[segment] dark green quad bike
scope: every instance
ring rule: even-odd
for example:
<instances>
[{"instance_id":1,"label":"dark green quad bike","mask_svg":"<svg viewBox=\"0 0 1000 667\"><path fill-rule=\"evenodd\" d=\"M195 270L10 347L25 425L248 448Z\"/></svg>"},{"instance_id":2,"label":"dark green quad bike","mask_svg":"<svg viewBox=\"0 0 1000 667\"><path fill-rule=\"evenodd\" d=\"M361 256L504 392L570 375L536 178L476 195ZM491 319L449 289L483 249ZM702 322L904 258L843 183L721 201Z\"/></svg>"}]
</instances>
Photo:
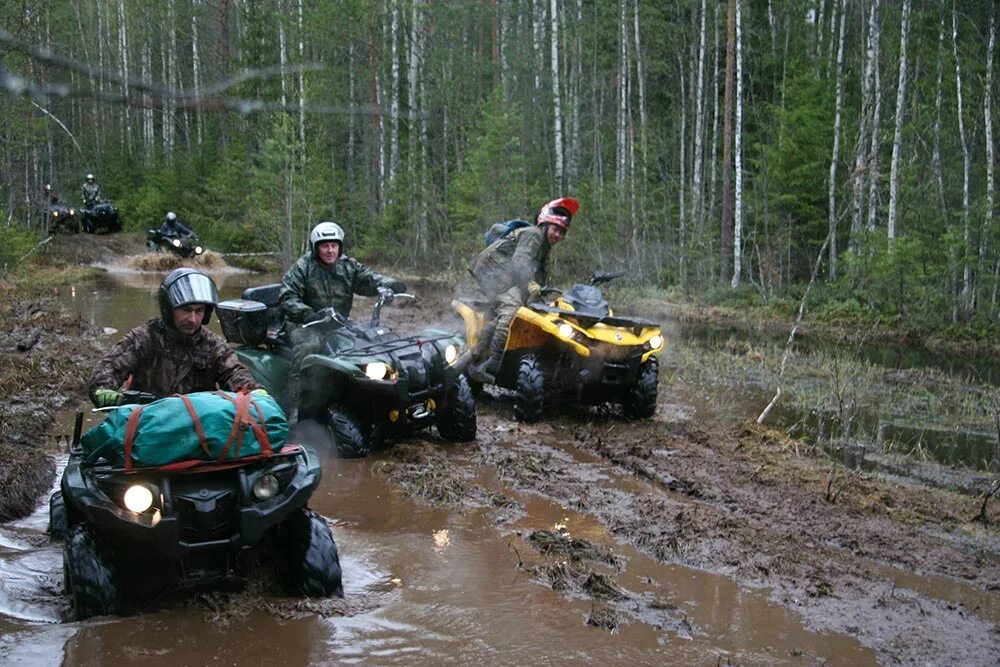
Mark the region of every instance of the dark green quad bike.
<instances>
[{"instance_id":1,"label":"dark green quad bike","mask_svg":"<svg viewBox=\"0 0 1000 667\"><path fill-rule=\"evenodd\" d=\"M360 457L420 429L435 425L442 439L455 442L474 440L477 431L476 402L464 372L470 358L461 335L429 327L413 335L401 335L380 324L381 309L395 299L414 298L407 294L382 294L376 298L369 323L350 322L328 308L324 319L304 326L320 326L327 330L324 353L307 356L302 366L299 420L311 420L321 425L336 444L337 452L344 457ZM216 309L227 340L237 345L236 354L258 381L276 396L284 392L293 354L285 334L278 300L281 284L272 284L245 290L242 299L221 302Z\"/></svg>"},{"instance_id":2,"label":"dark green quad bike","mask_svg":"<svg viewBox=\"0 0 1000 667\"><path fill-rule=\"evenodd\" d=\"M82 211L83 219L82 225L85 232L95 234L120 232L122 228L122 222L117 209L110 201L105 200L87 204Z\"/></svg>"},{"instance_id":3,"label":"dark green quad bike","mask_svg":"<svg viewBox=\"0 0 1000 667\"><path fill-rule=\"evenodd\" d=\"M321 479L320 459L308 445L288 444L268 457L224 462L202 461L131 469L102 459L89 463L79 441L83 414L78 414L74 437L60 487L50 498L50 538L64 541L63 576L73 621L95 616L127 614L177 594L242 586L247 580L253 559L264 549L272 556L287 594L308 597L343 596L342 578L338 552L331 530L323 518L306 505ZM131 397L130 403L150 400Z\"/></svg>"}]
</instances>

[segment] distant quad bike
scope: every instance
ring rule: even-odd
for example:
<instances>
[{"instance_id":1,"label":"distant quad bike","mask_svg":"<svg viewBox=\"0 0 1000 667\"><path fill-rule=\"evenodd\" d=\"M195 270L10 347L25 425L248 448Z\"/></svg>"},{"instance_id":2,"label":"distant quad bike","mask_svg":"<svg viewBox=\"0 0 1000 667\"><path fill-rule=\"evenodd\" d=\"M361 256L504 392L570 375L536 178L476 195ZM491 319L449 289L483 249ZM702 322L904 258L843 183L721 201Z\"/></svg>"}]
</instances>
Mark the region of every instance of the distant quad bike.
<instances>
[{"instance_id":1,"label":"distant quad bike","mask_svg":"<svg viewBox=\"0 0 1000 667\"><path fill-rule=\"evenodd\" d=\"M555 295L552 301L535 301L518 309L511 326L500 367L495 376L497 386L515 391L514 412L518 421L535 422L543 418L546 406L558 397L587 405L620 404L626 419L650 418L655 412L658 387L658 354L666 344L658 324L642 319L614 316L598 285L624 275L620 273L594 273L589 284L575 284L566 292L553 288L543 288L543 294ZM483 304L467 304L457 300L451 304L465 322L467 341L475 347L485 323Z\"/></svg>"},{"instance_id":2,"label":"distant quad bike","mask_svg":"<svg viewBox=\"0 0 1000 667\"><path fill-rule=\"evenodd\" d=\"M49 232L53 234L68 233L77 234L80 229L80 224L76 217L77 213L75 209L69 207L61 203L53 203L48 208L48 225Z\"/></svg>"},{"instance_id":3,"label":"distant quad bike","mask_svg":"<svg viewBox=\"0 0 1000 667\"><path fill-rule=\"evenodd\" d=\"M456 442L474 440L477 428L476 403L464 371L470 359L461 336L429 327L413 335L403 336L380 324L380 310L394 299L414 298L407 294L383 294L376 298L369 323L350 322L328 308L324 319L304 326L324 326L328 331L324 353L307 356L302 367L299 420L310 419L323 426L336 444L338 454L347 458L366 456L371 450L433 424L443 439ZM276 396L284 391L293 355L283 325L278 299L281 284L272 284L245 290L242 299L220 302L216 308L226 340L237 345L236 354L257 380Z\"/></svg>"},{"instance_id":4,"label":"distant quad bike","mask_svg":"<svg viewBox=\"0 0 1000 667\"><path fill-rule=\"evenodd\" d=\"M204 248L199 242L197 236L187 236L183 237L164 235L157 229L149 229L147 233L147 247L157 252L164 249L174 253L183 258L197 257L204 253Z\"/></svg>"},{"instance_id":5,"label":"distant quad bike","mask_svg":"<svg viewBox=\"0 0 1000 667\"><path fill-rule=\"evenodd\" d=\"M83 210L83 230L94 234L119 232L123 227L116 207L109 201L104 200L86 204Z\"/></svg>"},{"instance_id":6,"label":"distant quad bike","mask_svg":"<svg viewBox=\"0 0 1000 667\"><path fill-rule=\"evenodd\" d=\"M306 507L321 478L320 460L307 445L288 444L273 453L219 462L213 459L185 461L154 467L126 467L103 458L91 462L81 446L82 413L78 413L69 459L58 490L50 497L50 538L64 541L63 574L73 620L82 620L93 616L125 614L164 596L192 591L242 585L246 581L252 556L265 547L278 563L286 593L300 597L343 596L339 557L332 533L322 517ZM128 391L126 401L147 403L156 397Z\"/></svg>"}]
</instances>

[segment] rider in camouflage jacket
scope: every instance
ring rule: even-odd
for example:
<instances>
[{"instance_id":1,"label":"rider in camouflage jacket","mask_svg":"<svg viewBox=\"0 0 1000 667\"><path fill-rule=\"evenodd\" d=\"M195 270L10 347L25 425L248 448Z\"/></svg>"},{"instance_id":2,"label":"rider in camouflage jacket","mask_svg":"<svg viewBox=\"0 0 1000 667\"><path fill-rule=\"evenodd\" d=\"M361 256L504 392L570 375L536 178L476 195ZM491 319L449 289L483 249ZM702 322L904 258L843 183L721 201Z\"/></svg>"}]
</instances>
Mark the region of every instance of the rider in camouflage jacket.
<instances>
[{"instance_id":1,"label":"rider in camouflage jacket","mask_svg":"<svg viewBox=\"0 0 1000 667\"><path fill-rule=\"evenodd\" d=\"M205 327L217 300L214 284L204 274L192 269L182 268L169 273L161 284L159 296L161 315L129 331L94 368L88 387L91 400L99 407L121 403L120 398L108 399L106 395L118 393L121 388L143 391L162 397L173 394L222 389L233 391L259 389L258 384L223 338ZM178 328L173 313L191 305L205 305L206 312L201 323L188 333Z\"/></svg>"},{"instance_id":2,"label":"rider in camouflage jacket","mask_svg":"<svg viewBox=\"0 0 1000 667\"><path fill-rule=\"evenodd\" d=\"M324 318L321 310L331 307L345 319L350 315L354 294L376 296L382 289L397 293L406 292L405 284L367 268L360 262L343 254L345 235L343 229L334 222L320 222L310 232L310 251L301 257L284 275L279 298L284 316L289 325L289 335L294 354L286 391L282 401L286 411L294 416L299 402L299 380L304 357L321 351L325 333L322 326L305 327L301 325Z\"/></svg>"},{"instance_id":3,"label":"rider in camouflage jacket","mask_svg":"<svg viewBox=\"0 0 1000 667\"><path fill-rule=\"evenodd\" d=\"M482 251L471 262L469 270L477 285L471 296L472 300L485 304L491 321L484 327L474 353L479 363L472 364L468 371L470 378L483 383L493 383L502 358L510 327L517 309L540 294L540 286L547 282L547 265L551 247L560 241L569 228L572 217L579 209L579 203L573 198L561 198L550 202L541 208L533 226L517 229L498 239ZM481 359L488 351L491 355L485 361Z\"/></svg>"}]
</instances>

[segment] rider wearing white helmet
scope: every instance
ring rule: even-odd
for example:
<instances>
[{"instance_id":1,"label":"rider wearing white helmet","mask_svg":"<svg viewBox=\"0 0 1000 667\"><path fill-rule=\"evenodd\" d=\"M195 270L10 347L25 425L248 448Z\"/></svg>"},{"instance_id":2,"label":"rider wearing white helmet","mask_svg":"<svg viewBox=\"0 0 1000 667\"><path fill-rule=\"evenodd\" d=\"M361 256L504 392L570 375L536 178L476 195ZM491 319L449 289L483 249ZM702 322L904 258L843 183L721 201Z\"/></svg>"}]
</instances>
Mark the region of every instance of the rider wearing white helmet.
<instances>
[{"instance_id":1,"label":"rider wearing white helmet","mask_svg":"<svg viewBox=\"0 0 1000 667\"><path fill-rule=\"evenodd\" d=\"M377 296L382 288L397 293L406 292L406 286L402 282L380 274L366 267L359 261L345 254L345 234L343 228L334 222L324 221L314 226L309 235L309 249L284 275L280 296L282 310L289 327L289 336L294 349L294 358L283 403L289 413L298 405L299 379L302 361L306 356L319 352L322 348L324 336L323 326L303 328L302 324L322 319L321 310L332 308L345 319L350 315L354 294Z\"/></svg>"}]
</instances>

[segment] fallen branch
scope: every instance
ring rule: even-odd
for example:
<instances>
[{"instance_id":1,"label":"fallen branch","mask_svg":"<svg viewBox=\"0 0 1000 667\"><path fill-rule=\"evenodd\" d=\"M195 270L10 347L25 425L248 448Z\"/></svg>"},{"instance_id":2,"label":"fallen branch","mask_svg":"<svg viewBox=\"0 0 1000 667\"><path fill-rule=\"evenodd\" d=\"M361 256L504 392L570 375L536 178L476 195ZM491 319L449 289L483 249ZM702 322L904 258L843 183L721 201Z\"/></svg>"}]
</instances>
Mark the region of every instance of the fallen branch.
<instances>
[{"instance_id":1,"label":"fallen branch","mask_svg":"<svg viewBox=\"0 0 1000 667\"><path fill-rule=\"evenodd\" d=\"M984 525L988 525L987 507L989 499L999 491L1000 491L1000 479L995 479L990 488L984 494L983 501L978 515L972 521L980 521Z\"/></svg>"}]
</instances>

